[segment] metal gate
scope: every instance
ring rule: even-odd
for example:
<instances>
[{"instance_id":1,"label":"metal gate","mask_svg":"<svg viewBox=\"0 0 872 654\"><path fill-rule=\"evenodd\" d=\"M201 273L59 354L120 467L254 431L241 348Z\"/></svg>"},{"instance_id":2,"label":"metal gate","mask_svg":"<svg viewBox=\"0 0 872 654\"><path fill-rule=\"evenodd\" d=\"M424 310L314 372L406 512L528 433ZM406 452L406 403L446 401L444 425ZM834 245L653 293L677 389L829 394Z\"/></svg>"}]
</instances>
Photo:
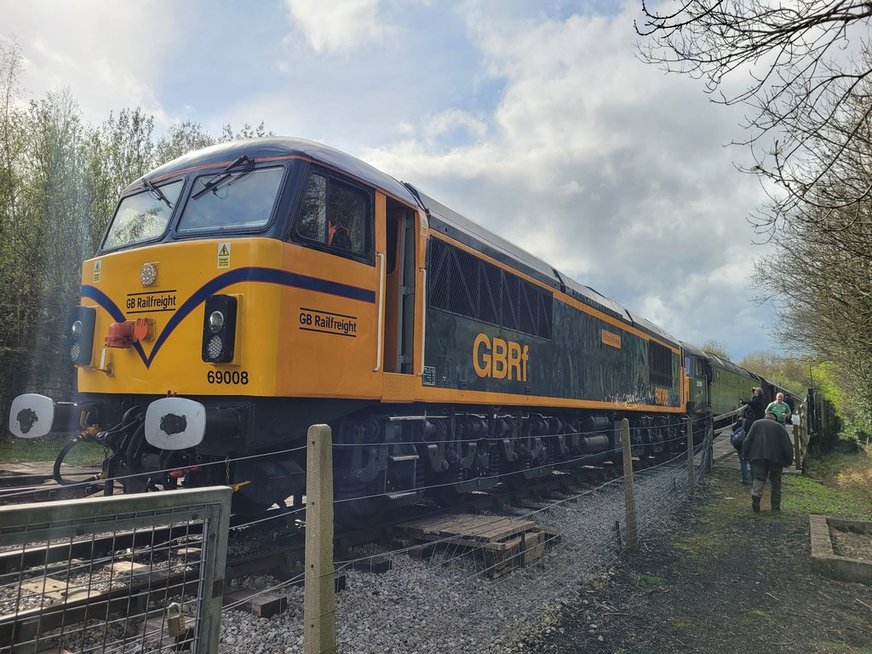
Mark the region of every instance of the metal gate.
<instances>
[{"instance_id":1,"label":"metal gate","mask_svg":"<svg viewBox=\"0 0 872 654\"><path fill-rule=\"evenodd\" d=\"M0 507L0 654L26 652L154 652L187 650L194 652L217 652L230 508L231 489L222 487Z\"/></svg>"}]
</instances>

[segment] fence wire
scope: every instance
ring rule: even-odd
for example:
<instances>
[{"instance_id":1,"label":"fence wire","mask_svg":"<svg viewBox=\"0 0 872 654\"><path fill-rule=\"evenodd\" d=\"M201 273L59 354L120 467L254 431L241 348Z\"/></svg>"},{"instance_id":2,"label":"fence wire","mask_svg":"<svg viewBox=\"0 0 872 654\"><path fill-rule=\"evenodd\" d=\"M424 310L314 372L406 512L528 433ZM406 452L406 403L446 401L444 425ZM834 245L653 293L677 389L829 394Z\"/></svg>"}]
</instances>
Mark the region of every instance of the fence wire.
<instances>
[{"instance_id":1,"label":"fence wire","mask_svg":"<svg viewBox=\"0 0 872 654\"><path fill-rule=\"evenodd\" d=\"M337 651L346 653L391 652L503 652L522 637L552 622L563 607L573 605L585 583L607 575L627 546L624 477L618 477L599 484L592 483L568 489L548 500L528 500L499 513L478 515L479 524L496 528L508 519L530 522L529 531L542 535L528 547L519 547L504 559L487 554L487 549L450 536L427 542L396 541L393 547L369 545L353 549L348 557L336 563L336 571L346 576L348 589L336 595ZM712 455L711 435L694 447L693 477L689 473L686 449L654 464L645 458L644 467L634 471L636 522L640 540L650 538L670 527L678 510L691 504L690 478L695 487L706 478ZM228 609L223 616L222 643L230 651L303 652L302 588L292 586L298 579L282 582L267 578L247 580L249 593L283 593L288 599L289 613L271 622L268 631L258 627L257 618ZM361 572L358 568L374 559L392 567L384 574Z\"/></svg>"}]
</instances>

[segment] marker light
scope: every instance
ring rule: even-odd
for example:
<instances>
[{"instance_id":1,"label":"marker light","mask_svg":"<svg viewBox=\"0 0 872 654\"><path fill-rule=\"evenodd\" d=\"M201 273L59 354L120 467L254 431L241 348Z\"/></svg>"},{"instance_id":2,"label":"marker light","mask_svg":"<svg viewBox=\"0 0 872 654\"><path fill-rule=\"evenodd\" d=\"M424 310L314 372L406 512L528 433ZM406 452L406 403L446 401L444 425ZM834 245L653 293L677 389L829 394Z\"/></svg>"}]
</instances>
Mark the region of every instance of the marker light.
<instances>
[{"instance_id":1,"label":"marker light","mask_svg":"<svg viewBox=\"0 0 872 654\"><path fill-rule=\"evenodd\" d=\"M220 357L223 346L223 342L220 336L215 335L210 338L207 345L207 355L210 360L216 360Z\"/></svg>"},{"instance_id":2,"label":"marker light","mask_svg":"<svg viewBox=\"0 0 872 654\"><path fill-rule=\"evenodd\" d=\"M69 333L67 344L67 350L70 362L79 366L88 366L91 362L96 316L96 309L89 307L74 307L68 317Z\"/></svg>"}]
</instances>

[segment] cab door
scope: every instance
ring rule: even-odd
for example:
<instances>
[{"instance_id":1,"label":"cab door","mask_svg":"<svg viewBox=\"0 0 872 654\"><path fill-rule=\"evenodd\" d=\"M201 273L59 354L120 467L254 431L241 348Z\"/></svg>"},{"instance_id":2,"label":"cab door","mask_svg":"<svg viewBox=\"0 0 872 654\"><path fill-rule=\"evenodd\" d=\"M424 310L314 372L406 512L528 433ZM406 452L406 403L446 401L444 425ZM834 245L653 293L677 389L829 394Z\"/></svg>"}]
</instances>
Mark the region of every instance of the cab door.
<instances>
[{"instance_id":1,"label":"cab door","mask_svg":"<svg viewBox=\"0 0 872 654\"><path fill-rule=\"evenodd\" d=\"M416 347L415 319L418 296L418 276L416 210L387 197L378 204L384 207L384 214L377 209L379 228L378 238L382 296L381 363L384 374L384 401L411 401L417 384L415 355Z\"/></svg>"},{"instance_id":2,"label":"cab door","mask_svg":"<svg viewBox=\"0 0 872 654\"><path fill-rule=\"evenodd\" d=\"M389 202L386 213L385 244L385 305L383 349L384 355L384 369L386 373L414 374L415 335L414 330L416 283L415 211L399 204Z\"/></svg>"}]
</instances>

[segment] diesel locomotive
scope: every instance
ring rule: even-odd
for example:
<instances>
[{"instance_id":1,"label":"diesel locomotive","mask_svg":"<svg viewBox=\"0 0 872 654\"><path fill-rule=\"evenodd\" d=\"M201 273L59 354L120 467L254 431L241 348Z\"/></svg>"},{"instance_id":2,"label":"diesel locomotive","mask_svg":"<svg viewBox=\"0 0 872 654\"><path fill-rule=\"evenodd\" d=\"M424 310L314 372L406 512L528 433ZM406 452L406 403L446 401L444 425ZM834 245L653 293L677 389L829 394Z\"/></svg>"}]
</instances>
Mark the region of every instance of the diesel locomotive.
<instances>
[{"instance_id":1,"label":"diesel locomotive","mask_svg":"<svg viewBox=\"0 0 872 654\"><path fill-rule=\"evenodd\" d=\"M35 393L17 397L11 406L10 425L15 436L28 438L66 429L80 432L72 442L95 440L111 448L103 474L120 479L126 491L220 484L233 484L237 511L257 511L305 491L305 430L315 422L333 426L336 498L368 498L353 503L362 513L431 496L439 498L551 474L562 465L616 460L619 419L629 418L636 453L655 456L684 447L685 420L731 410L764 380L678 341L664 330L411 187L336 149L304 140L270 137L222 144L185 155L150 172L125 190L96 256L82 264L81 304L70 315L68 359L77 367L78 393L62 403ZM696 421L695 438L701 438L703 421Z\"/></svg>"}]
</instances>

